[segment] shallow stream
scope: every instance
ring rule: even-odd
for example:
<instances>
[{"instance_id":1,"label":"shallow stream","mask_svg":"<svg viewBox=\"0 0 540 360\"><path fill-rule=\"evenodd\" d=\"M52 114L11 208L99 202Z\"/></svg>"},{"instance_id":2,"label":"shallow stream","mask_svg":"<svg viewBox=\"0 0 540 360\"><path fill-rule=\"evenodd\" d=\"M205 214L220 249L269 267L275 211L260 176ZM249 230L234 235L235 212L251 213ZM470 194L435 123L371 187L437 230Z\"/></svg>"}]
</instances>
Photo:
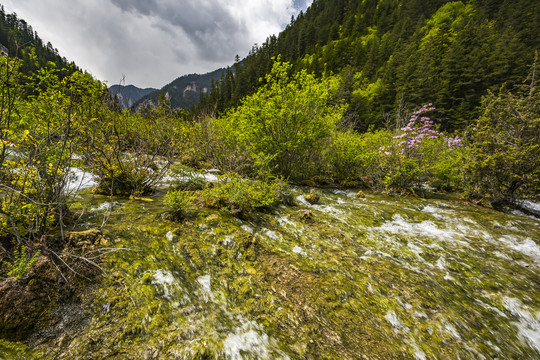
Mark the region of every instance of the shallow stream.
<instances>
[{"instance_id":1,"label":"shallow stream","mask_svg":"<svg viewBox=\"0 0 540 360\"><path fill-rule=\"evenodd\" d=\"M435 195L428 199L367 193L364 198L357 198L354 191L320 190L320 205L311 205L303 199L309 188L294 188L296 206L278 208L271 213L254 215L250 221L240 220L223 211L194 208L190 217L181 224L166 220L159 195L149 201L119 199L95 201L86 221L88 227L99 226L107 210L113 209L104 231L113 246L126 249L109 253L104 261L105 277L92 304L92 317L86 320L83 330L59 341L51 340L39 345L35 356L68 359L456 359L540 359L540 221L526 216L504 213L472 205L452 196Z\"/></svg>"}]
</instances>

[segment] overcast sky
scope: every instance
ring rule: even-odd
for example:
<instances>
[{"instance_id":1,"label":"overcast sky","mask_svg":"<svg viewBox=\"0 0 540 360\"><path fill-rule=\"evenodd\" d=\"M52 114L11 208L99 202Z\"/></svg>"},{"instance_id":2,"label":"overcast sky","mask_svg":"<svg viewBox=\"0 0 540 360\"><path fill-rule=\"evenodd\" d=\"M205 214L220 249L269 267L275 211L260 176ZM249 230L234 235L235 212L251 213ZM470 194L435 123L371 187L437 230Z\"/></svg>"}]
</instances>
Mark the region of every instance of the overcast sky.
<instances>
[{"instance_id":1,"label":"overcast sky","mask_svg":"<svg viewBox=\"0 0 540 360\"><path fill-rule=\"evenodd\" d=\"M292 15L306 9L313 0L0 0L7 12L14 12L21 18L27 21L45 42L50 41L60 54L92 74L99 80L107 81L108 85L118 84L125 74L125 83L143 87L160 88L180 76L191 73L204 73L232 64L237 53L242 58L246 56L254 43L262 44L270 34L278 34L289 22Z\"/></svg>"}]
</instances>

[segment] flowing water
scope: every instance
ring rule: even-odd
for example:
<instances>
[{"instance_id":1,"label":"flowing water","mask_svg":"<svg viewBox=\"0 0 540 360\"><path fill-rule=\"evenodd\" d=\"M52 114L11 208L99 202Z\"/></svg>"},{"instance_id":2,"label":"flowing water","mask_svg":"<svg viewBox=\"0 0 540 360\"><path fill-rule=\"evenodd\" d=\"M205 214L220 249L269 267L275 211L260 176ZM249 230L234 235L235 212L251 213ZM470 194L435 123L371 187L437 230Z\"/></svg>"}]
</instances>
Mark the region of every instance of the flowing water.
<instances>
[{"instance_id":1,"label":"flowing water","mask_svg":"<svg viewBox=\"0 0 540 360\"><path fill-rule=\"evenodd\" d=\"M321 204L312 205L303 200L308 188L294 188L296 206L282 206L270 213L256 214L248 221L238 219L223 211L194 208L188 220L173 223L162 216L164 210L159 195L152 202L132 200L96 201L86 220L88 227L99 226L105 213L113 209L104 231L114 246L125 250L108 253L104 260L105 278L92 303L93 315L80 332L72 334L60 344L51 340L37 347L36 356L73 359L391 359L540 359L540 221L526 216L504 213L471 205L452 196L432 196L430 200L368 193L364 198L357 198L354 191L320 190Z\"/></svg>"}]
</instances>

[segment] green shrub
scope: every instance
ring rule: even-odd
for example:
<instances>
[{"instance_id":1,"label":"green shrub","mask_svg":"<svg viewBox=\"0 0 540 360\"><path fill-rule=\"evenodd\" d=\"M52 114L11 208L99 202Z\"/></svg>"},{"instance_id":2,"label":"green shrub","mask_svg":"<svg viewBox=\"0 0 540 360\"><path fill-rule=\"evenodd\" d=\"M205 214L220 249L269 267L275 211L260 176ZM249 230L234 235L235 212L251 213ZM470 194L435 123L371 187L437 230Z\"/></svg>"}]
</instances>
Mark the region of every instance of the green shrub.
<instances>
[{"instance_id":1,"label":"green shrub","mask_svg":"<svg viewBox=\"0 0 540 360\"><path fill-rule=\"evenodd\" d=\"M77 116L78 106L66 92L66 88L79 80L68 78L61 79L57 71L41 69L34 74L35 79L47 87L26 98L21 96L21 85L17 83L24 78L18 72L18 60L0 57L0 129L0 192L0 241L6 245L12 238L21 244L34 237L39 237L66 220L70 195L66 191L69 174L69 169L72 165L72 153L75 142L74 137L79 126Z\"/></svg>"},{"instance_id":2,"label":"green shrub","mask_svg":"<svg viewBox=\"0 0 540 360\"><path fill-rule=\"evenodd\" d=\"M113 157L106 159L92 159L90 169L99 177L98 184L98 188L99 192L109 195L122 195L126 196L133 195L140 195L152 192L160 174L154 170L155 164L145 155L138 156L131 156Z\"/></svg>"},{"instance_id":3,"label":"green shrub","mask_svg":"<svg viewBox=\"0 0 540 360\"><path fill-rule=\"evenodd\" d=\"M171 168L171 172L174 177L172 184L175 189L183 190L188 191L195 191L205 189L207 181L201 173L186 166L178 165Z\"/></svg>"},{"instance_id":4,"label":"green shrub","mask_svg":"<svg viewBox=\"0 0 540 360\"><path fill-rule=\"evenodd\" d=\"M502 88L498 95L490 94L483 99L482 106L482 114L475 125L470 129L471 155L466 165L467 187L470 194L490 197L495 202L513 202L516 198L536 195L540 194L540 93L535 85L534 78L531 84L512 93Z\"/></svg>"},{"instance_id":5,"label":"green shrub","mask_svg":"<svg viewBox=\"0 0 540 360\"><path fill-rule=\"evenodd\" d=\"M231 210L241 212L250 212L255 210L274 206L281 202L285 202L286 192L286 186L284 182L280 180L266 181L245 179L237 176L221 176L219 181L215 186L205 189L202 193L206 206L215 207L225 207Z\"/></svg>"},{"instance_id":6,"label":"green shrub","mask_svg":"<svg viewBox=\"0 0 540 360\"><path fill-rule=\"evenodd\" d=\"M165 196L164 200L164 204L170 209L170 213L175 220L180 220L186 217L188 213L193 197L193 195L189 192L184 191L180 190L170 190Z\"/></svg>"},{"instance_id":7,"label":"green shrub","mask_svg":"<svg viewBox=\"0 0 540 360\"><path fill-rule=\"evenodd\" d=\"M465 164L465 160L470 149L464 146L460 147L450 147L441 139L430 144L430 148L426 150L427 169L426 170L426 182L433 187L439 190L449 191L457 189L463 189L464 185L464 179L463 168Z\"/></svg>"},{"instance_id":8,"label":"green shrub","mask_svg":"<svg viewBox=\"0 0 540 360\"><path fill-rule=\"evenodd\" d=\"M341 117L345 107L328 105L338 86L338 79L333 77L320 80L304 71L289 76L292 65L277 61L266 79L267 83L254 94L244 99L242 105L222 118L216 119L216 123L222 138L224 149L229 150L228 156L243 158L242 163L250 162L256 171L293 178L307 178L315 174L319 166L322 151L329 143L336 124Z\"/></svg>"}]
</instances>

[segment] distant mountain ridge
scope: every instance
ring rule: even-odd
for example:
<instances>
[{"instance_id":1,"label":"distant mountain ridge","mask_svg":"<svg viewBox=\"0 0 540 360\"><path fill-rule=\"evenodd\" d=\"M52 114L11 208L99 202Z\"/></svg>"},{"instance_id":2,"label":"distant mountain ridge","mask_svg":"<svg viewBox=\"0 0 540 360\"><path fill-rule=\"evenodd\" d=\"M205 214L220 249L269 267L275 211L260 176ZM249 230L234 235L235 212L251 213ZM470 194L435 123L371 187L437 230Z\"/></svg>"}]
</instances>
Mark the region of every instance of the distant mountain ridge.
<instances>
[{"instance_id":1,"label":"distant mountain ridge","mask_svg":"<svg viewBox=\"0 0 540 360\"><path fill-rule=\"evenodd\" d=\"M219 81L223 73L227 70L222 68L205 74L192 74L181 76L158 90L153 91L143 96L133 103L132 107L136 109L140 109L148 107L153 107L157 105L160 94L163 92L166 99L168 99L172 108L179 108L188 109L198 104L202 96L207 94L210 90L213 83Z\"/></svg>"},{"instance_id":2,"label":"distant mountain ridge","mask_svg":"<svg viewBox=\"0 0 540 360\"><path fill-rule=\"evenodd\" d=\"M114 85L108 88L110 92L117 97L123 109L124 108L130 108L138 101L145 96L153 92L159 90L154 88L139 88L133 85L129 85L125 86L121 85Z\"/></svg>"}]
</instances>

